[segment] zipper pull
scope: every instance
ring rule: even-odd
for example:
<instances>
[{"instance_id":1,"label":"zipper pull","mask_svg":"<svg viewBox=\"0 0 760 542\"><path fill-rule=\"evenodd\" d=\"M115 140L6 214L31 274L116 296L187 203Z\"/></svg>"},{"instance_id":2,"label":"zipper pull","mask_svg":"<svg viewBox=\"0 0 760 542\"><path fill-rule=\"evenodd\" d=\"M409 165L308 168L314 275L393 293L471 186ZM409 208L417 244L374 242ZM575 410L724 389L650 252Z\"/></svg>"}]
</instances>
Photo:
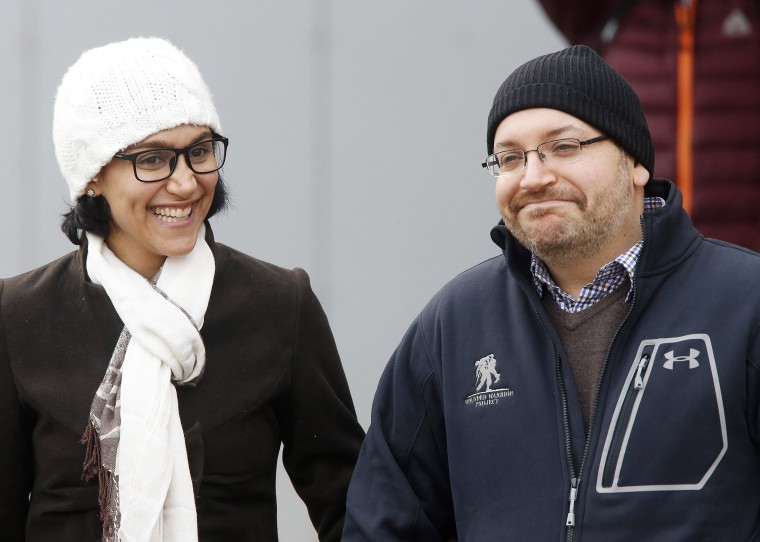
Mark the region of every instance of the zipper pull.
<instances>
[{"instance_id":1,"label":"zipper pull","mask_svg":"<svg viewBox=\"0 0 760 542\"><path fill-rule=\"evenodd\" d=\"M569 510L566 522L566 526L575 526L575 507L580 479L578 478L571 478L571 486L569 496Z\"/></svg>"},{"instance_id":2,"label":"zipper pull","mask_svg":"<svg viewBox=\"0 0 760 542\"><path fill-rule=\"evenodd\" d=\"M638 365L634 382L634 388L639 390L643 388L643 376L648 365L650 359L650 355L648 354L643 355Z\"/></svg>"}]
</instances>

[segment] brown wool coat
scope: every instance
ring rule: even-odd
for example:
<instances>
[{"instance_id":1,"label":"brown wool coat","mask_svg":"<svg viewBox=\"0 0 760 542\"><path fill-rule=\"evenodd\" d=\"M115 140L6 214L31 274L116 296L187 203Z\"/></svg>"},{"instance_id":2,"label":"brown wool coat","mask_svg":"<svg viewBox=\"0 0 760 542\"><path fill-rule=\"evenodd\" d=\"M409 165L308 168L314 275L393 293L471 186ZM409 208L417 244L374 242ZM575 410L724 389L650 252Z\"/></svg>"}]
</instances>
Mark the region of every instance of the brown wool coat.
<instances>
[{"instance_id":1,"label":"brown wool coat","mask_svg":"<svg viewBox=\"0 0 760 542\"><path fill-rule=\"evenodd\" d=\"M321 541L339 541L342 528L346 490L363 437L327 319L302 269L284 270L214 242L209 228L209 240L216 262L216 274L202 333L207 351L206 371L197 387L178 387L179 406L196 494L200 541L277 541L275 479L278 453L282 442L284 464L297 491L303 498ZM30 542L87 542L100 540L96 483L80 480L85 448L79 441L85 427L93 395L101 380L123 325L101 286L91 283L83 268L87 246L36 270L0 283L0 540Z\"/></svg>"}]
</instances>

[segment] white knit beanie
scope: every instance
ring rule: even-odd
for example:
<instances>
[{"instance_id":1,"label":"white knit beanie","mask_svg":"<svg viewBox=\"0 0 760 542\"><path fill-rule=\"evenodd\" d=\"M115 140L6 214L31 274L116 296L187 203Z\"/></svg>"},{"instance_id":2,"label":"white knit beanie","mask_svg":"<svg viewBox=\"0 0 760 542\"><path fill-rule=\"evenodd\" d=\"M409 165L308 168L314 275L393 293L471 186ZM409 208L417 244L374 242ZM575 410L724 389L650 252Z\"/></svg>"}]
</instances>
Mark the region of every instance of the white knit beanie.
<instances>
[{"instance_id":1,"label":"white knit beanie","mask_svg":"<svg viewBox=\"0 0 760 542\"><path fill-rule=\"evenodd\" d=\"M58 89L54 106L53 135L56 156L62 173L69 187L72 204L84 194L86 186L117 153L157 132L186 124L206 126L221 135L220 122L211 94L196 65L170 42L159 38L133 38L126 41L113 43L86 51L66 72Z\"/></svg>"}]
</instances>

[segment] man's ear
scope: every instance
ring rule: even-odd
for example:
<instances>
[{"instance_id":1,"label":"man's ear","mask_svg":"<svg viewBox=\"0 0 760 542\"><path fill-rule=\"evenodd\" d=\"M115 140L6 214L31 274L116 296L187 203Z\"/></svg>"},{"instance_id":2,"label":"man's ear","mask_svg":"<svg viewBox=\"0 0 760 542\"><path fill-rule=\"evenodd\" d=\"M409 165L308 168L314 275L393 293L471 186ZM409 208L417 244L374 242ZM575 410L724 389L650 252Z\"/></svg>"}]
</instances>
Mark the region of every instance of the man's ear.
<instances>
[{"instance_id":1,"label":"man's ear","mask_svg":"<svg viewBox=\"0 0 760 542\"><path fill-rule=\"evenodd\" d=\"M635 187L644 187L648 182L650 178L650 174L648 170L642 164L638 162L634 162L633 175L633 182Z\"/></svg>"}]
</instances>

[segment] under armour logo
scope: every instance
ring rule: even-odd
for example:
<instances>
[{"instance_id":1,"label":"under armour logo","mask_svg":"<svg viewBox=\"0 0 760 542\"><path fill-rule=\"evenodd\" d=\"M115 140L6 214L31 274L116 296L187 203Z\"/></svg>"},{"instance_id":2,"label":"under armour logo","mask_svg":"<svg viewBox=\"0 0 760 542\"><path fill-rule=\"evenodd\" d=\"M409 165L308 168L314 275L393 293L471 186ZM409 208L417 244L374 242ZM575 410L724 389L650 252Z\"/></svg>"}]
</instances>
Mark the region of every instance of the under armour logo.
<instances>
[{"instance_id":1,"label":"under armour logo","mask_svg":"<svg viewBox=\"0 0 760 542\"><path fill-rule=\"evenodd\" d=\"M688 356L675 356L673 351L670 351L663 354L666 360L663 366L665 369L672 370L674 369L674 362L682 362L689 361L689 369L693 369L699 367L699 363L696 359L700 353L698 349L691 348Z\"/></svg>"}]
</instances>

